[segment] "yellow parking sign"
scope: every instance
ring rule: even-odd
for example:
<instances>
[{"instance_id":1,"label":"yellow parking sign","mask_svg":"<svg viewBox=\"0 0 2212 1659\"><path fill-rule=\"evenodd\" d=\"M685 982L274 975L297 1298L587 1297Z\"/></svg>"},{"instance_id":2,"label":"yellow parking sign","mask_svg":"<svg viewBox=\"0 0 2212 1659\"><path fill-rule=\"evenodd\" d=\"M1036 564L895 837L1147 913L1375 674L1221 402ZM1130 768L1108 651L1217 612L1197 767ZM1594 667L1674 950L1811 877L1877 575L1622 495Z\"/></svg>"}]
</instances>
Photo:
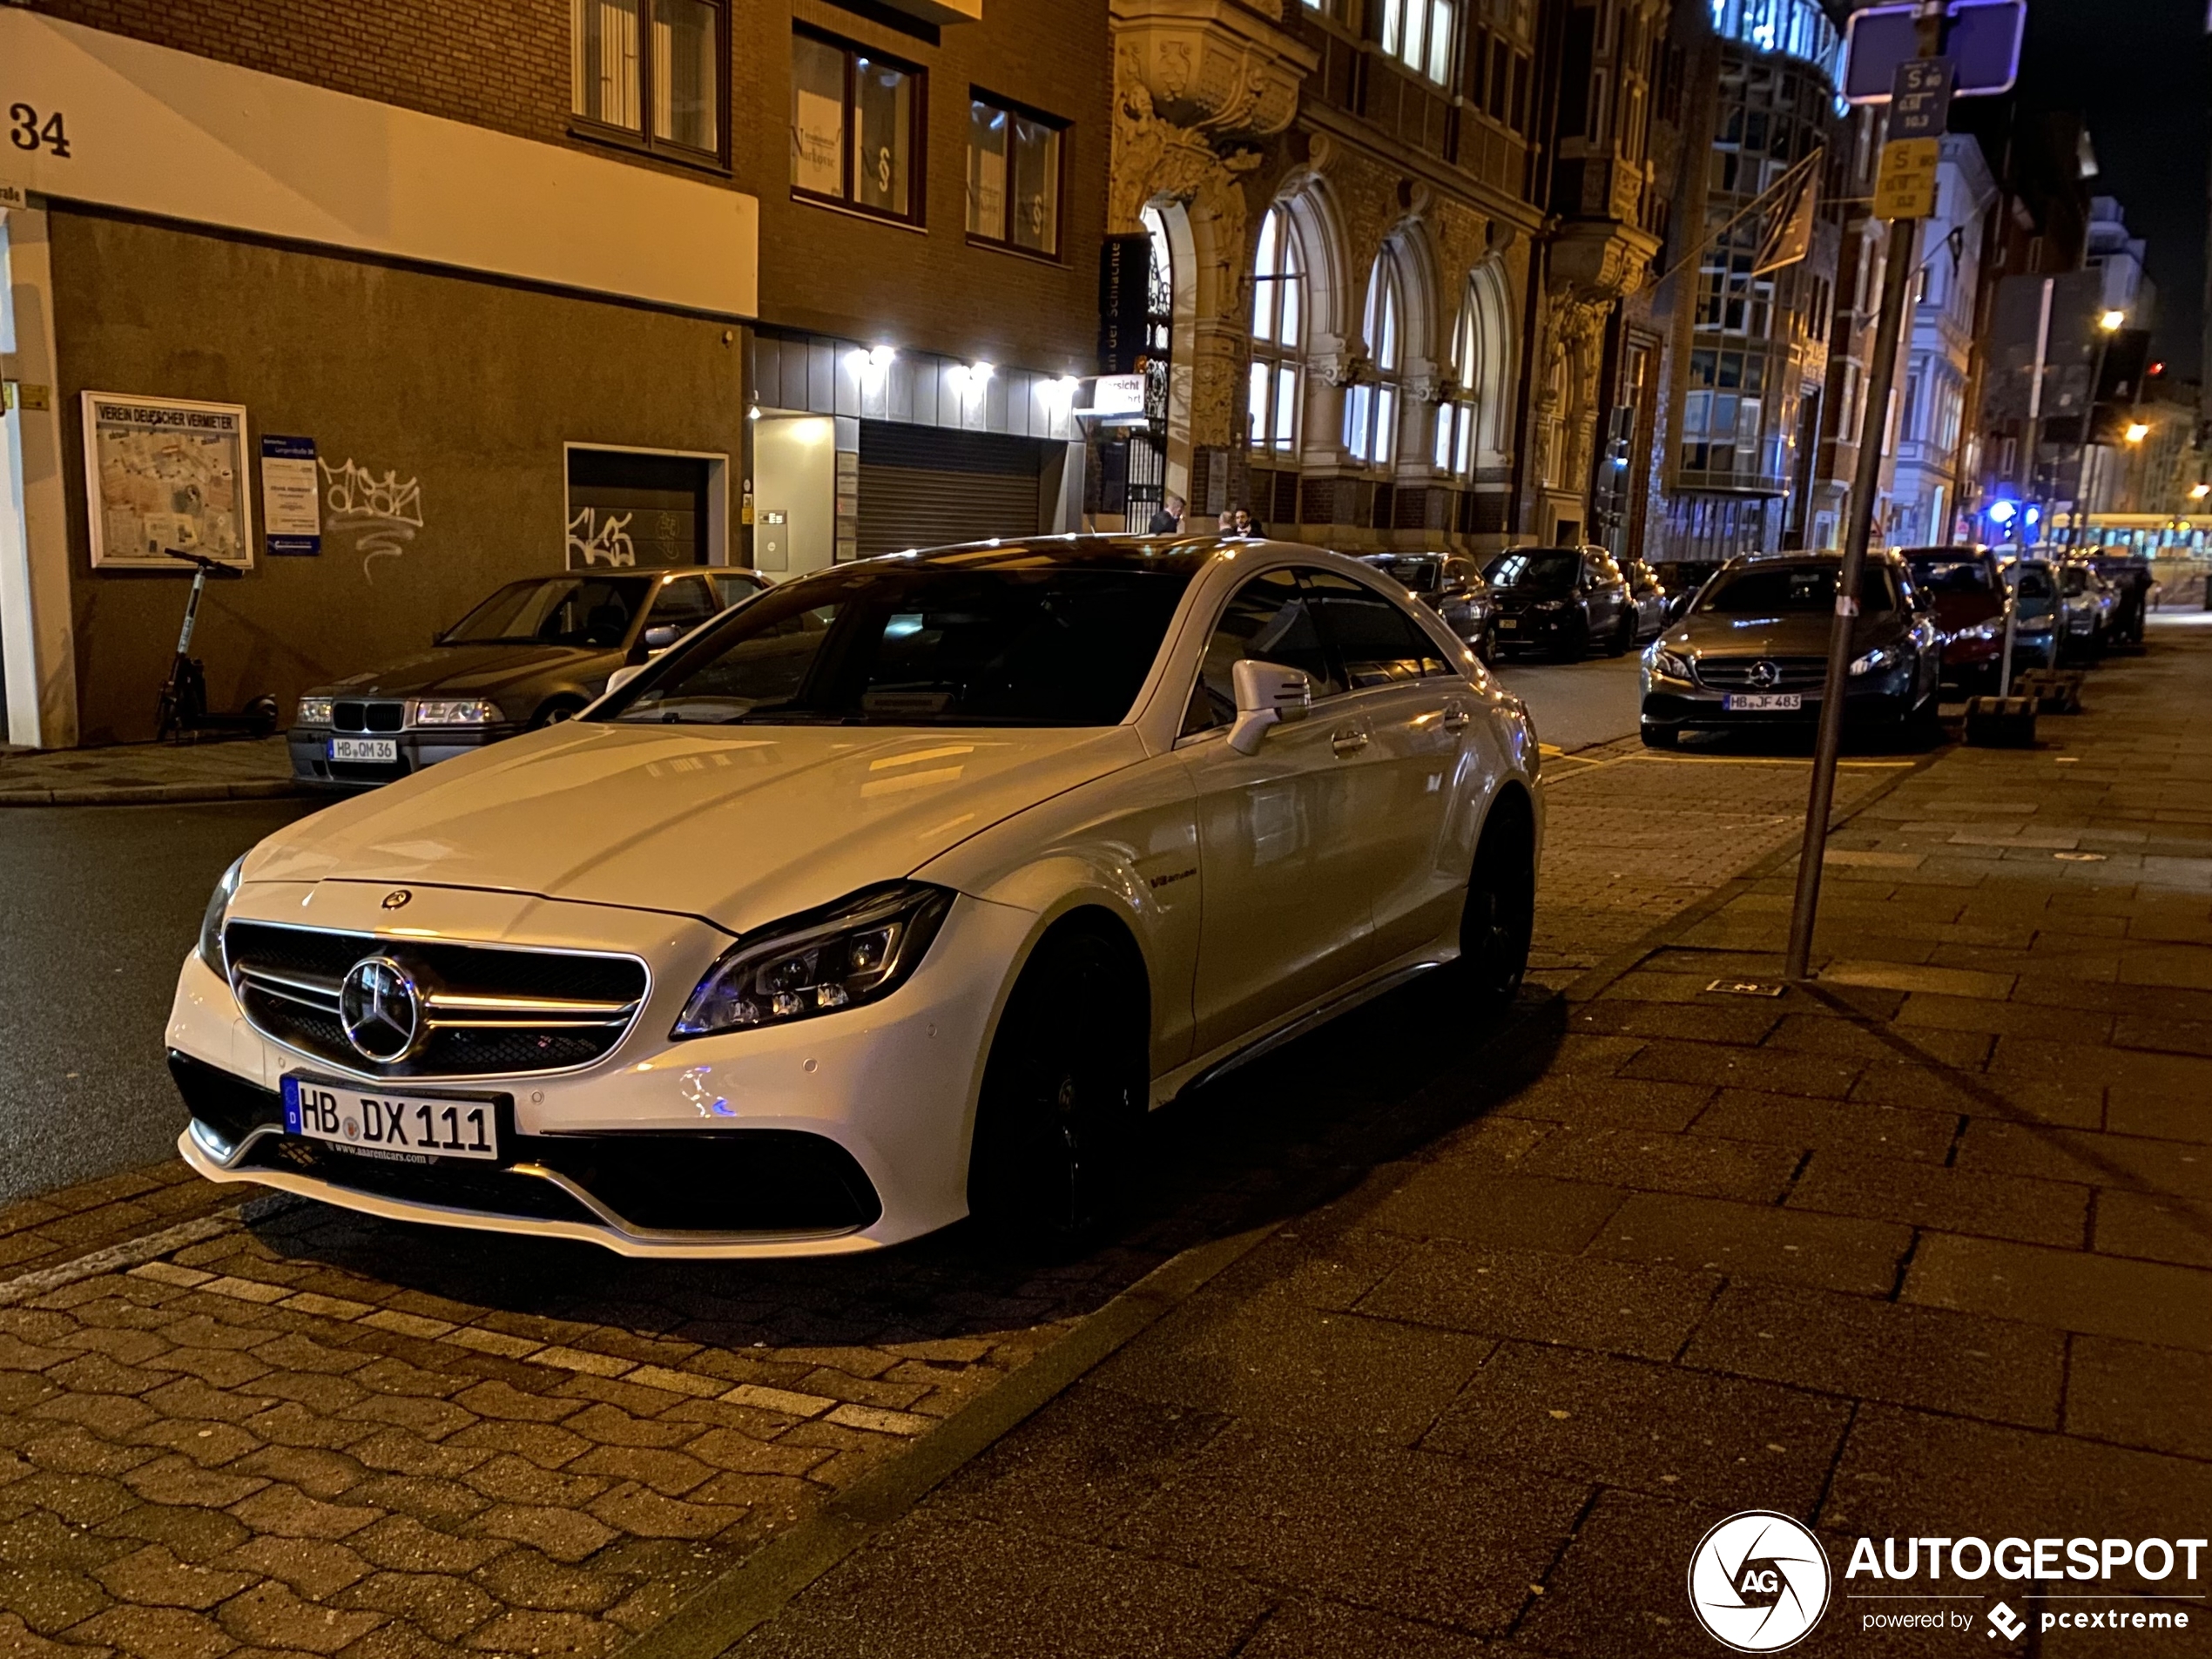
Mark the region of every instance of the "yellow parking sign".
<instances>
[{"instance_id":1,"label":"yellow parking sign","mask_svg":"<svg viewBox=\"0 0 2212 1659\"><path fill-rule=\"evenodd\" d=\"M1882 219L1917 219L1932 216L1936 212L1941 141L1935 138L1892 139L1883 147L1874 194L1873 214Z\"/></svg>"}]
</instances>

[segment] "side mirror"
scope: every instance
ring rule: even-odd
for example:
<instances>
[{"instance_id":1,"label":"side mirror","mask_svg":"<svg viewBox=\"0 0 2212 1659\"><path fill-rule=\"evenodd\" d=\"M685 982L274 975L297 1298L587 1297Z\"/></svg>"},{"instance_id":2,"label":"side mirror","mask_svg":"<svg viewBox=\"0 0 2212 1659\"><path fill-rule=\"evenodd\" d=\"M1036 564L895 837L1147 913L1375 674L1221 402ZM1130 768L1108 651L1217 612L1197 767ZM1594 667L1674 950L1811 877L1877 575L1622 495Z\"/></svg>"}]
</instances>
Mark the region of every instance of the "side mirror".
<instances>
[{"instance_id":1,"label":"side mirror","mask_svg":"<svg viewBox=\"0 0 2212 1659\"><path fill-rule=\"evenodd\" d=\"M603 696L611 695L630 683L644 671L644 664L630 664L617 668L610 676Z\"/></svg>"},{"instance_id":2,"label":"side mirror","mask_svg":"<svg viewBox=\"0 0 2212 1659\"><path fill-rule=\"evenodd\" d=\"M660 624L648 627L643 635L643 644L649 651L657 652L669 649L681 637L684 631L675 624Z\"/></svg>"},{"instance_id":3,"label":"side mirror","mask_svg":"<svg viewBox=\"0 0 2212 1659\"><path fill-rule=\"evenodd\" d=\"M1238 714L1228 738L1229 746L1243 755L1257 753L1267 729L1278 723L1304 720L1312 707L1312 682L1305 672L1270 663L1244 658L1233 664L1232 676Z\"/></svg>"}]
</instances>

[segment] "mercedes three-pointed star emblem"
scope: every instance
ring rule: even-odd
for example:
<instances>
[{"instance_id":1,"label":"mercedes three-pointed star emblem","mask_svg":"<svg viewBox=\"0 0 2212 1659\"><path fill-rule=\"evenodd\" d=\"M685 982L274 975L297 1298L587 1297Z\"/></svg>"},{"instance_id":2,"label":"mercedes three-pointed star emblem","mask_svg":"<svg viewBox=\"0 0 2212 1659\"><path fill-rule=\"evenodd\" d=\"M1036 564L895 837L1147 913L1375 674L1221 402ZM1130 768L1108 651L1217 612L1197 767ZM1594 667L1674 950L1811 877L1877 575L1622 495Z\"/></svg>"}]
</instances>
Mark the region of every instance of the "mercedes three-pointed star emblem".
<instances>
[{"instance_id":1,"label":"mercedes three-pointed star emblem","mask_svg":"<svg viewBox=\"0 0 2212 1659\"><path fill-rule=\"evenodd\" d=\"M422 996L412 976L398 963L387 957L369 957L354 964L342 982L340 993L340 1022L348 1042L362 1057L380 1065L396 1063L414 1052L422 1034Z\"/></svg>"}]
</instances>

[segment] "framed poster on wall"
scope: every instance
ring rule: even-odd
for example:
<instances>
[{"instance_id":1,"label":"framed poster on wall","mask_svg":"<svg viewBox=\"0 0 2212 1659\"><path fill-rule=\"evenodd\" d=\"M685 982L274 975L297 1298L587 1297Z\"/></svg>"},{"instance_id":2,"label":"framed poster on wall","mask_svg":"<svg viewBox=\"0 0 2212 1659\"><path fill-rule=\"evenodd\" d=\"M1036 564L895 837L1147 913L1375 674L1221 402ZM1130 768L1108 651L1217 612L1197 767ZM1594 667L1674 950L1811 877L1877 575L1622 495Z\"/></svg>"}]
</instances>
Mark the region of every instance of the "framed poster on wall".
<instances>
[{"instance_id":1,"label":"framed poster on wall","mask_svg":"<svg viewBox=\"0 0 2212 1659\"><path fill-rule=\"evenodd\" d=\"M246 410L244 407L85 390L81 395L91 557L94 567L185 570L167 555L173 549L245 569L252 567L253 543L246 448Z\"/></svg>"}]
</instances>

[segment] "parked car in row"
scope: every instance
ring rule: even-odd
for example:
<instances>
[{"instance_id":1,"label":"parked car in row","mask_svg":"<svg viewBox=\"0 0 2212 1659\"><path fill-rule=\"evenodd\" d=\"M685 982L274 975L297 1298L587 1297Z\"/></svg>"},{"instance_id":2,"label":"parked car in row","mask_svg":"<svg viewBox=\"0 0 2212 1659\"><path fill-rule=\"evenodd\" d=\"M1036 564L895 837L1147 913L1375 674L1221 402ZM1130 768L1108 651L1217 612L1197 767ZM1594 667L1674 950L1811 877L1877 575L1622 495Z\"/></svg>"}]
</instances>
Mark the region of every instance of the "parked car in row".
<instances>
[{"instance_id":1,"label":"parked car in row","mask_svg":"<svg viewBox=\"0 0 2212 1659\"><path fill-rule=\"evenodd\" d=\"M2004 577L2011 590L2014 626L2012 664L2014 675L2029 670L2054 668L2057 664L2056 625L2060 606L2060 581L2055 567L2045 560L2021 558L2005 566Z\"/></svg>"},{"instance_id":2,"label":"parked car in row","mask_svg":"<svg viewBox=\"0 0 2212 1659\"><path fill-rule=\"evenodd\" d=\"M314 785L356 787L379 786L521 733L572 718L604 692L616 669L645 662L704 622L765 590L765 582L747 570L711 568L660 572L580 573L517 580L496 590L418 655L312 690L301 698L288 739L295 778Z\"/></svg>"},{"instance_id":3,"label":"parked car in row","mask_svg":"<svg viewBox=\"0 0 2212 1659\"><path fill-rule=\"evenodd\" d=\"M1811 725L1819 714L1842 560L1835 554L1784 552L1742 556L1729 561L1705 583L1684 616L1648 649L1643 657L1641 732L1646 745L1674 748L1683 732ZM1846 686L1846 718L1900 735L1934 714L1941 668L1941 646L1933 611L1917 595L1907 563L1894 551L1870 552L1861 574Z\"/></svg>"},{"instance_id":4,"label":"parked car in row","mask_svg":"<svg viewBox=\"0 0 2212 1659\"><path fill-rule=\"evenodd\" d=\"M1661 633L1673 615L1675 602L1656 569L1638 555L1632 554L1617 561L1629 586L1637 620L1635 644Z\"/></svg>"},{"instance_id":5,"label":"parked car in row","mask_svg":"<svg viewBox=\"0 0 2212 1659\"><path fill-rule=\"evenodd\" d=\"M1490 590L1475 561L1468 556L1433 551L1413 551L1365 556L1363 562L1386 573L1444 618L1446 624L1486 663L1492 661L1494 646L1494 604Z\"/></svg>"},{"instance_id":6,"label":"parked car in row","mask_svg":"<svg viewBox=\"0 0 2212 1659\"><path fill-rule=\"evenodd\" d=\"M1637 604L1624 573L1605 549L1592 545L1563 547L1523 547L1494 556L1482 573L1491 590L1498 651L1541 652L1562 661L1581 661L1595 645L1615 656L1632 650L1642 626Z\"/></svg>"},{"instance_id":7,"label":"parked car in row","mask_svg":"<svg viewBox=\"0 0 2212 1659\"><path fill-rule=\"evenodd\" d=\"M2087 558L2067 558L2058 568L2066 626L2060 649L2061 659L2095 661L2104 656L2118 603L2113 586Z\"/></svg>"},{"instance_id":8,"label":"parked car in row","mask_svg":"<svg viewBox=\"0 0 2212 1659\"><path fill-rule=\"evenodd\" d=\"M1993 692L1999 681L2010 598L1996 556L1986 548L1967 545L1907 547L1900 550L1919 594L1932 604L1941 645L1944 677L1966 693Z\"/></svg>"},{"instance_id":9,"label":"parked car in row","mask_svg":"<svg viewBox=\"0 0 2212 1659\"><path fill-rule=\"evenodd\" d=\"M263 1184L390 1218L590 1242L628 1255L693 1258L843 1254L890 1246L974 1214L1032 1247L1069 1248L1103 1216L1146 1111L1411 977L1448 966L1461 1015L1504 1006L1522 981L1531 939L1543 811L1530 718L1435 614L1356 559L1256 538L1039 537L842 563L792 580L691 632L583 714L301 819L259 844L222 876L180 973L165 1042L191 1118L179 1150L208 1179ZM643 642L632 616L604 637Z\"/></svg>"}]
</instances>

